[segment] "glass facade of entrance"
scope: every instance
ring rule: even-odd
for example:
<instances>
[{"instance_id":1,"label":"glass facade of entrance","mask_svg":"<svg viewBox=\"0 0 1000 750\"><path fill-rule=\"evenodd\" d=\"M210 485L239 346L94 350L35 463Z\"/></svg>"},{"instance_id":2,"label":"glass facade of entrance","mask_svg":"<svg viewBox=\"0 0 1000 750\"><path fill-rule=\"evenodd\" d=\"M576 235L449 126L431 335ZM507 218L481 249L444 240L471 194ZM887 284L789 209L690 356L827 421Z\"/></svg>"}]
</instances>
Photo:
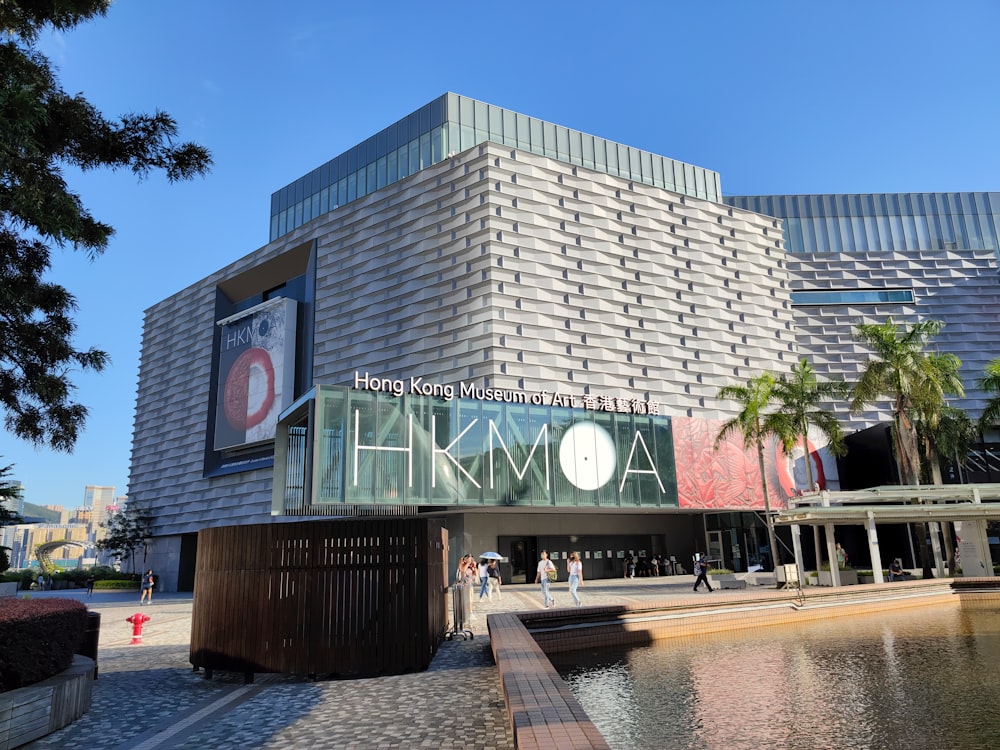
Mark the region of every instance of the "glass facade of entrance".
<instances>
[{"instance_id":1,"label":"glass facade of entrance","mask_svg":"<svg viewBox=\"0 0 1000 750\"><path fill-rule=\"evenodd\" d=\"M589 507L644 509L678 507L674 451L670 417L656 415L612 412L546 405L538 395L509 390L493 394L496 401L411 395L397 396L333 386L319 386L290 410L280 424L276 447L276 477L285 476L284 487L276 485L274 513L300 513L347 505Z\"/></svg>"}]
</instances>

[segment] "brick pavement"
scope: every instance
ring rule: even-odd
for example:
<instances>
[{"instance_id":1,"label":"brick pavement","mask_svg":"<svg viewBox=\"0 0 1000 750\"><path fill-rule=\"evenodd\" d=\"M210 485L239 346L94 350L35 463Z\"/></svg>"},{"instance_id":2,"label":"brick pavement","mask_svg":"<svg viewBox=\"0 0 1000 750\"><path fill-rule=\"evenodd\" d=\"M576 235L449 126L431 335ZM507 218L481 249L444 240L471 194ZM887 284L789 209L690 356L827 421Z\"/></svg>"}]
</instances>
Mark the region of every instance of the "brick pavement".
<instances>
[{"instance_id":1,"label":"brick pavement","mask_svg":"<svg viewBox=\"0 0 1000 750\"><path fill-rule=\"evenodd\" d=\"M198 750L224 748L290 750L304 747L373 750L381 748L461 748L465 750L504 750L514 748L497 673L489 648L486 626L487 613L542 609L541 597L535 585L507 585L500 601L474 602L472 628L475 638L444 641L427 672L360 680L309 681L304 678L275 675L258 675L255 684L244 685L242 675L217 672L211 681L192 671L189 659L191 595L159 595L152 606L138 607L138 594L69 592L48 592L32 595L80 598L102 615L98 673L91 711L72 725L24 747L32 749L55 748L62 750ZM613 604L691 595L691 576L587 582L580 592L586 604ZM151 616L141 645L131 645L131 627L124 619L138 610ZM553 585L558 607L570 602L565 582Z\"/></svg>"}]
</instances>

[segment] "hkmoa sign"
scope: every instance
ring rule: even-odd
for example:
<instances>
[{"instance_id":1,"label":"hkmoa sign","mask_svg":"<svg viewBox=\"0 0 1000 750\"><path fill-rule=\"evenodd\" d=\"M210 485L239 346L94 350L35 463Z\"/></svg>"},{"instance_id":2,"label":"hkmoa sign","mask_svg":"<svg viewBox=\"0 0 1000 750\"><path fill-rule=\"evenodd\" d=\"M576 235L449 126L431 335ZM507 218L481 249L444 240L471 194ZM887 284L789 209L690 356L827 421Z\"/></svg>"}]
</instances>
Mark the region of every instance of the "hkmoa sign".
<instances>
[{"instance_id":1,"label":"hkmoa sign","mask_svg":"<svg viewBox=\"0 0 1000 750\"><path fill-rule=\"evenodd\" d=\"M316 453L323 482L315 501L322 503L401 502L405 504L558 505L677 507L676 483L670 420L666 417L631 410L637 402L612 400L574 398L563 394L538 393L435 384L419 378L404 380L379 379L358 373L354 390L318 385L316 414L323 444Z\"/></svg>"}]
</instances>

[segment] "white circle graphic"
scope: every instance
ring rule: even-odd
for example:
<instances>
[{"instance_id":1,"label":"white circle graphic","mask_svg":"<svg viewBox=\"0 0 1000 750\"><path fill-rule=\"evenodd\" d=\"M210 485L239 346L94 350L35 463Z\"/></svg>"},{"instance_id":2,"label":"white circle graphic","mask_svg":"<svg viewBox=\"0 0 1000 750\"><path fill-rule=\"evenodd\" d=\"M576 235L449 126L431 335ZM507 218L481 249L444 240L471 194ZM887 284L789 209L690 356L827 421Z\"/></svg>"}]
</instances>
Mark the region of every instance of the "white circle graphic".
<instances>
[{"instance_id":1,"label":"white circle graphic","mask_svg":"<svg viewBox=\"0 0 1000 750\"><path fill-rule=\"evenodd\" d=\"M581 490L596 490L608 482L613 476L616 465L616 450L614 442L609 433L599 425L588 422L578 422L568 429L562 439L559 452L560 465L569 482Z\"/></svg>"}]
</instances>

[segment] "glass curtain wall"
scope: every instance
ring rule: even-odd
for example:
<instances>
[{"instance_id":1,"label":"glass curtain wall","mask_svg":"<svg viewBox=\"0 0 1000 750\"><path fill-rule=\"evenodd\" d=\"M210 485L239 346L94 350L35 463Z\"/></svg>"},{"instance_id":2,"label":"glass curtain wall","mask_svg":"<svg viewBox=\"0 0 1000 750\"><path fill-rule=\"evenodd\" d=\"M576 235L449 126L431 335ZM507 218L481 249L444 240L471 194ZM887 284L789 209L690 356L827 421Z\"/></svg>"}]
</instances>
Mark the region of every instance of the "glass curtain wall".
<instances>
[{"instance_id":1,"label":"glass curtain wall","mask_svg":"<svg viewBox=\"0 0 1000 750\"><path fill-rule=\"evenodd\" d=\"M481 102L449 93L439 98L273 194L271 205L270 239L275 239L319 216L384 187L484 141L491 141L579 166L714 202L722 200L719 176L714 172L643 151Z\"/></svg>"},{"instance_id":2,"label":"glass curtain wall","mask_svg":"<svg viewBox=\"0 0 1000 750\"><path fill-rule=\"evenodd\" d=\"M1000 193L923 193L832 195L752 196L729 196L723 199L726 204L783 219L786 251L795 253L936 250L957 249L992 250L1000 256L997 228L1000 223Z\"/></svg>"}]
</instances>

